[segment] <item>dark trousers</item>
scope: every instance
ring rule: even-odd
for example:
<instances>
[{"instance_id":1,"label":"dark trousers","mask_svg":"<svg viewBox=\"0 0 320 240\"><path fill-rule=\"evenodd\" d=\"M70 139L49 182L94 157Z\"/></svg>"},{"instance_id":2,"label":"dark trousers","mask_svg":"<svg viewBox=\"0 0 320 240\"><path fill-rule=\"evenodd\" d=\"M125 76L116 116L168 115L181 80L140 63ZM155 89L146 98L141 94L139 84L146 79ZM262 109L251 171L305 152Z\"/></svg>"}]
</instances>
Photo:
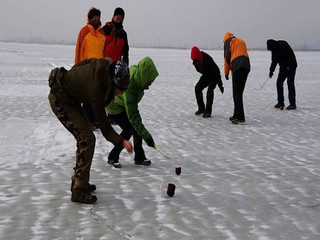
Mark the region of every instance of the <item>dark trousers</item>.
<instances>
[{"instance_id":1,"label":"dark trousers","mask_svg":"<svg viewBox=\"0 0 320 240\"><path fill-rule=\"evenodd\" d=\"M74 168L74 178L78 178L79 187L87 188L89 183L90 177L90 170L94 153L96 138L89 126L88 121L81 108L80 104L66 94L62 92L50 92L48 97L50 105L52 110L59 120L68 131L73 135L77 142L76 159L76 164Z\"/></svg>"},{"instance_id":2,"label":"dark trousers","mask_svg":"<svg viewBox=\"0 0 320 240\"><path fill-rule=\"evenodd\" d=\"M82 108L84 113L88 120L93 126L97 126L97 122L94 115L93 111L90 105L83 103Z\"/></svg>"},{"instance_id":3,"label":"dark trousers","mask_svg":"<svg viewBox=\"0 0 320 240\"><path fill-rule=\"evenodd\" d=\"M284 102L284 90L283 86L285 79L287 79L288 93L289 101L290 105L296 105L296 96L294 80L295 80L296 68L291 69L281 68L280 69L277 80L277 97L278 103L283 104Z\"/></svg>"},{"instance_id":4,"label":"dark trousers","mask_svg":"<svg viewBox=\"0 0 320 240\"><path fill-rule=\"evenodd\" d=\"M245 120L245 117L243 103L243 94L246 82L249 72L249 70L245 68L241 68L233 73L232 80L233 88L233 92L234 110L233 117L240 120Z\"/></svg>"},{"instance_id":5,"label":"dark trousers","mask_svg":"<svg viewBox=\"0 0 320 240\"><path fill-rule=\"evenodd\" d=\"M216 86L216 84L212 79L208 79L206 76L202 75L197 83L195 87L195 92L198 108L198 110L203 111L207 111L205 112L211 114L212 110L213 101L214 97L214 90ZM208 87L206 97L206 105L204 104L203 97L203 89L207 87Z\"/></svg>"},{"instance_id":6,"label":"dark trousers","mask_svg":"<svg viewBox=\"0 0 320 240\"><path fill-rule=\"evenodd\" d=\"M121 127L122 131L120 135L125 139L128 140L130 139L133 134L134 149L135 155L134 161L141 161L146 159L145 153L142 147L142 139L138 133L135 130L129 120L127 115L125 111L122 112L122 113L114 115L109 115L109 119L110 117L111 121L116 123ZM124 147L118 148L120 147L114 147L109 154L108 159L113 160L119 160L119 156L123 148Z\"/></svg>"}]
</instances>

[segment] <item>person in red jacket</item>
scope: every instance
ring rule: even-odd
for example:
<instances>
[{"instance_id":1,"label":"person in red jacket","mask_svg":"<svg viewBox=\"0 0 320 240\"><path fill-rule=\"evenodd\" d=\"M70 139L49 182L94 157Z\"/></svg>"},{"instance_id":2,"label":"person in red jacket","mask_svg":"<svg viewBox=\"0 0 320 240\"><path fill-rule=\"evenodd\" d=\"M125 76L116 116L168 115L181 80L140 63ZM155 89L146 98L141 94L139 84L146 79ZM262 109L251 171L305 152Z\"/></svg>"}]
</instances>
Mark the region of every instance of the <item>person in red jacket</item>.
<instances>
[{"instance_id":1,"label":"person in red jacket","mask_svg":"<svg viewBox=\"0 0 320 240\"><path fill-rule=\"evenodd\" d=\"M243 94L247 78L250 71L250 61L245 42L242 39L235 37L232 33L228 32L224 36L223 40L224 46L224 69L225 77L228 81L229 77L229 73L231 70L232 76L233 99L234 103L234 114L228 119L234 124L245 123L245 117L243 103Z\"/></svg>"},{"instance_id":2,"label":"person in red jacket","mask_svg":"<svg viewBox=\"0 0 320 240\"><path fill-rule=\"evenodd\" d=\"M193 64L198 72L202 74L200 78L195 87L195 92L198 108L198 110L194 113L199 116L201 113L204 118L211 117L213 101L214 97L214 90L217 84L222 94L224 92L224 88L222 82L219 68L214 61L211 56L204 52L200 51L198 47L194 46L191 51L191 59L193 60ZM203 95L202 91L208 86L206 98L206 106L203 100Z\"/></svg>"},{"instance_id":3,"label":"person in red jacket","mask_svg":"<svg viewBox=\"0 0 320 240\"><path fill-rule=\"evenodd\" d=\"M111 22L107 22L102 28L104 32L106 41L105 47L104 54L105 57L109 57L114 61L121 60L125 62L129 65L129 47L127 38L127 34L123 27L123 23L125 14L124 10L119 7L114 10L114 13Z\"/></svg>"}]
</instances>

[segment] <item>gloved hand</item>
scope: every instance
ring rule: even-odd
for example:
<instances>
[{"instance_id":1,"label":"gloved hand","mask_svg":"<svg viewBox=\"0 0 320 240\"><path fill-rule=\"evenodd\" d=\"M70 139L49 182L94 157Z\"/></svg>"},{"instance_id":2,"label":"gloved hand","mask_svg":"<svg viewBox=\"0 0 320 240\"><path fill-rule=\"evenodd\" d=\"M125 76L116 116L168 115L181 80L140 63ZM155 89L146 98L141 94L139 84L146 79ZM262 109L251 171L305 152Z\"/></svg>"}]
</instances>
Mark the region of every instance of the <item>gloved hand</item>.
<instances>
[{"instance_id":1,"label":"gloved hand","mask_svg":"<svg viewBox=\"0 0 320 240\"><path fill-rule=\"evenodd\" d=\"M227 75L225 75L226 80L229 80L229 76Z\"/></svg>"},{"instance_id":2,"label":"gloved hand","mask_svg":"<svg viewBox=\"0 0 320 240\"><path fill-rule=\"evenodd\" d=\"M222 94L224 93L224 89L223 85L218 85L219 88Z\"/></svg>"},{"instance_id":3,"label":"gloved hand","mask_svg":"<svg viewBox=\"0 0 320 240\"><path fill-rule=\"evenodd\" d=\"M146 142L149 147L153 147L154 149L155 145L154 141L152 137L150 137L150 138L146 140Z\"/></svg>"},{"instance_id":4,"label":"gloved hand","mask_svg":"<svg viewBox=\"0 0 320 240\"><path fill-rule=\"evenodd\" d=\"M272 78L273 74L273 72L269 72L269 78Z\"/></svg>"}]
</instances>

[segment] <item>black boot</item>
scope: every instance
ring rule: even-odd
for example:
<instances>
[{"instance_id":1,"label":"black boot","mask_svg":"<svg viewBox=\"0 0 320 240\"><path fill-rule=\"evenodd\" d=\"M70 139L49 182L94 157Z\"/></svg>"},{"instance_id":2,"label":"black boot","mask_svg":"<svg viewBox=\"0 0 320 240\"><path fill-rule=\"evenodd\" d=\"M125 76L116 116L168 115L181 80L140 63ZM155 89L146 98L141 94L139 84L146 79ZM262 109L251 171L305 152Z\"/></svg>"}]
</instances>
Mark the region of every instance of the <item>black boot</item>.
<instances>
[{"instance_id":1,"label":"black boot","mask_svg":"<svg viewBox=\"0 0 320 240\"><path fill-rule=\"evenodd\" d=\"M92 184L89 183L89 184L86 190L90 193L95 191L96 189L96 185ZM72 179L71 188L70 187L71 193L74 186L74 177L70 178Z\"/></svg>"},{"instance_id":2,"label":"black boot","mask_svg":"<svg viewBox=\"0 0 320 240\"><path fill-rule=\"evenodd\" d=\"M199 115L203 114L204 110L197 110L195 113L195 115Z\"/></svg>"},{"instance_id":3,"label":"black boot","mask_svg":"<svg viewBox=\"0 0 320 240\"><path fill-rule=\"evenodd\" d=\"M295 110L297 108L296 105L292 105L290 104L287 108L287 110Z\"/></svg>"},{"instance_id":4,"label":"black boot","mask_svg":"<svg viewBox=\"0 0 320 240\"><path fill-rule=\"evenodd\" d=\"M83 189L75 186L73 186L72 190L71 201L74 202L78 202L88 204L92 204L96 202L97 201L97 197L88 192L87 189Z\"/></svg>"},{"instance_id":5,"label":"black boot","mask_svg":"<svg viewBox=\"0 0 320 240\"><path fill-rule=\"evenodd\" d=\"M285 105L283 104L285 103L277 103L274 107L276 108L283 109Z\"/></svg>"}]
</instances>

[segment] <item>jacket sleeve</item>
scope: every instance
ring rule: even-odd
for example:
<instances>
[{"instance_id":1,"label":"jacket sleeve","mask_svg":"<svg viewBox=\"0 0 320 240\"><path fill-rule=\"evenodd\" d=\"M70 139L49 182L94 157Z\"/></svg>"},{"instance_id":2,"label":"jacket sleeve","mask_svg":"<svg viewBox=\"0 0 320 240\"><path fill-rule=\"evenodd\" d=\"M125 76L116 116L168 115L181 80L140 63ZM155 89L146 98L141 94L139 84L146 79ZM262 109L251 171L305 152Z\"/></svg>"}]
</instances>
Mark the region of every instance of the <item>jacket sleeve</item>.
<instances>
[{"instance_id":1,"label":"jacket sleeve","mask_svg":"<svg viewBox=\"0 0 320 240\"><path fill-rule=\"evenodd\" d=\"M85 33L84 28L82 28L79 33L78 36L76 45L75 56L75 63L78 63L81 59L81 48L83 40L85 36Z\"/></svg>"},{"instance_id":2,"label":"jacket sleeve","mask_svg":"<svg viewBox=\"0 0 320 240\"><path fill-rule=\"evenodd\" d=\"M224 44L224 72L225 76L228 76L231 69L230 63L231 59L230 43L231 42L227 40Z\"/></svg>"},{"instance_id":3,"label":"jacket sleeve","mask_svg":"<svg viewBox=\"0 0 320 240\"><path fill-rule=\"evenodd\" d=\"M271 58L272 62L271 63L269 71L270 69L270 73L273 73L275 69L278 62L276 55L273 51L272 53L272 57Z\"/></svg>"},{"instance_id":4,"label":"jacket sleeve","mask_svg":"<svg viewBox=\"0 0 320 240\"><path fill-rule=\"evenodd\" d=\"M138 102L135 95L130 93L131 92L125 92L124 97L124 101L127 114L128 118L129 118L130 122L136 131L144 140L144 141L148 140L151 136L151 135L145 127L142 122L142 120L138 107Z\"/></svg>"},{"instance_id":5,"label":"jacket sleeve","mask_svg":"<svg viewBox=\"0 0 320 240\"><path fill-rule=\"evenodd\" d=\"M123 61L127 63L128 66L129 64L129 46L127 37L127 33L125 31L124 37L124 41L123 56Z\"/></svg>"}]
</instances>

